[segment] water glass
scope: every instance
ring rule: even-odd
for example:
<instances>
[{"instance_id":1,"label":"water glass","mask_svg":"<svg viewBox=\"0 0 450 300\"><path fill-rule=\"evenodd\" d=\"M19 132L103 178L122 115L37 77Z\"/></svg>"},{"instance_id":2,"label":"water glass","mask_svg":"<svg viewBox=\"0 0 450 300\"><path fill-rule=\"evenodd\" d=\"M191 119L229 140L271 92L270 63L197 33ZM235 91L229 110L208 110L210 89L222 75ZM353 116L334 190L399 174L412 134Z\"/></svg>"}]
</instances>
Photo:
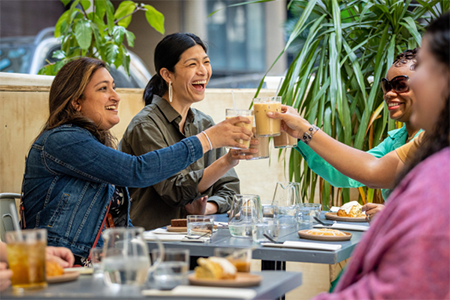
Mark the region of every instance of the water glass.
<instances>
[{"instance_id":1,"label":"water glass","mask_svg":"<svg viewBox=\"0 0 450 300\"><path fill-rule=\"evenodd\" d=\"M252 222L255 222L255 219L262 219L261 203L260 199L258 195L246 194L238 194L234 195L229 217L228 225L230 233L233 237L241 237L248 238L252 236Z\"/></svg>"},{"instance_id":2,"label":"water glass","mask_svg":"<svg viewBox=\"0 0 450 300\"><path fill-rule=\"evenodd\" d=\"M235 266L238 272L250 272L251 261L252 257L252 249L250 248L238 249L240 248L214 248L214 256L226 258L228 260Z\"/></svg>"},{"instance_id":3,"label":"water glass","mask_svg":"<svg viewBox=\"0 0 450 300\"><path fill-rule=\"evenodd\" d=\"M273 204L277 202L279 211L279 218L280 226L283 227L296 226L296 221L297 205L300 201L300 187L299 183L295 182L277 182L272 203Z\"/></svg>"},{"instance_id":4,"label":"water glass","mask_svg":"<svg viewBox=\"0 0 450 300\"><path fill-rule=\"evenodd\" d=\"M258 222L253 223L252 226L252 234L253 242L257 243L266 242L271 242L263 235L267 235L271 237L276 239L277 238L279 234L279 230L280 226L279 221L277 218L264 218Z\"/></svg>"},{"instance_id":5,"label":"water glass","mask_svg":"<svg viewBox=\"0 0 450 300\"><path fill-rule=\"evenodd\" d=\"M311 224L313 221L313 216L320 217L321 205L317 203L299 203L297 207L297 222L300 224Z\"/></svg>"},{"instance_id":6,"label":"water glass","mask_svg":"<svg viewBox=\"0 0 450 300\"><path fill-rule=\"evenodd\" d=\"M22 292L25 290L43 288L47 286L45 268L45 249L47 245L47 233L46 229L29 229L31 230L13 231L6 232L7 252L7 256L9 267L12 271L11 284L14 291L18 292Z\"/></svg>"},{"instance_id":7,"label":"water glass","mask_svg":"<svg viewBox=\"0 0 450 300\"><path fill-rule=\"evenodd\" d=\"M190 237L201 237L210 238L212 234L213 230L214 222L214 217L210 215L190 215L188 216L187 217L187 235Z\"/></svg>"},{"instance_id":8,"label":"water glass","mask_svg":"<svg viewBox=\"0 0 450 300\"><path fill-rule=\"evenodd\" d=\"M103 248L98 247L96 248L92 248L90 252L91 263L93 268L93 272L94 276L100 275L104 274L103 273L101 266L102 259L103 255Z\"/></svg>"},{"instance_id":9,"label":"water glass","mask_svg":"<svg viewBox=\"0 0 450 300\"><path fill-rule=\"evenodd\" d=\"M161 262L161 257L155 261L153 265L150 265L149 252L143 236L144 229L140 227L132 228L111 228L104 231L102 235L104 239L103 257L102 259L103 279L106 285L110 287L137 287L141 286L147 281L148 273L152 272L158 267ZM161 253L164 253L164 248L160 240L154 236L155 241Z\"/></svg>"},{"instance_id":10,"label":"water glass","mask_svg":"<svg viewBox=\"0 0 450 300\"><path fill-rule=\"evenodd\" d=\"M156 269L153 274L153 280L155 288L159 289L166 290L172 289L179 285L186 285L188 284L189 256L189 250L185 249L165 249L162 258L162 262ZM158 249L154 249L152 252L152 260L155 260L162 255Z\"/></svg>"}]
</instances>

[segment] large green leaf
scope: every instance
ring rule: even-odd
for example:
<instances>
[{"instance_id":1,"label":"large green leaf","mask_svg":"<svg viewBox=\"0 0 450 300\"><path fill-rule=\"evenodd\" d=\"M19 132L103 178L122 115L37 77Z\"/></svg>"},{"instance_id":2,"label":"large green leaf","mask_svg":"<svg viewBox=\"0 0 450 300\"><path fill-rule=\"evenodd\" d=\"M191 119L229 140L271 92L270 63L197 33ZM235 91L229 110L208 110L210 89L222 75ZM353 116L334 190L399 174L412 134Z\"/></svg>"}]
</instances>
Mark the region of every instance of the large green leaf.
<instances>
[{"instance_id":1,"label":"large green leaf","mask_svg":"<svg viewBox=\"0 0 450 300\"><path fill-rule=\"evenodd\" d=\"M55 30L54 37L57 38L61 36L61 34L65 34L65 33L67 26L67 18L70 12L69 10L63 13L58 20L55 26ZM63 24L64 22L64 26Z\"/></svg>"},{"instance_id":2,"label":"large green leaf","mask_svg":"<svg viewBox=\"0 0 450 300\"><path fill-rule=\"evenodd\" d=\"M106 13L107 19L108 33L112 35L112 31L115 24L114 23L114 7L110 1L111 0L106 0Z\"/></svg>"},{"instance_id":3,"label":"large green leaf","mask_svg":"<svg viewBox=\"0 0 450 300\"><path fill-rule=\"evenodd\" d=\"M99 19L100 20L102 20L102 23L106 12L106 5L107 5L105 0L94 0L95 9L95 13Z\"/></svg>"},{"instance_id":4,"label":"large green leaf","mask_svg":"<svg viewBox=\"0 0 450 300\"><path fill-rule=\"evenodd\" d=\"M80 20L75 27L75 36L81 48L81 49L85 50L89 48L91 45L92 35L92 31L90 23L92 23L88 20Z\"/></svg>"},{"instance_id":5,"label":"large green leaf","mask_svg":"<svg viewBox=\"0 0 450 300\"><path fill-rule=\"evenodd\" d=\"M119 53L119 46L116 46L118 45L112 43L108 43L106 46L105 50L106 58L106 62L109 64L113 64L115 61Z\"/></svg>"},{"instance_id":6,"label":"large green leaf","mask_svg":"<svg viewBox=\"0 0 450 300\"><path fill-rule=\"evenodd\" d=\"M85 11L88 10L91 4L91 1L89 0L81 0L80 3Z\"/></svg>"},{"instance_id":7,"label":"large green leaf","mask_svg":"<svg viewBox=\"0 0 450 300\"><path fill-rule=\"evenodd\" d=\"M136 4L132 1L123 1L119 6L116 11L114 15L115 19L118 20L117 24L124 27L125 28L130 24L132 16L131 15L136 8Z\"/></svg>"},{"instance_id":8,"label":"large green leaf","mask_svg":"<svg viewBox=\"0 0 450 300\"><path fill-rule=\"evenodd\" d=\"M148 22L155 30L162 34L166 33L165 32L164 25L164 15L155 9L153 6L149 5L143 5L146 10L145 15Z\"/></svg>"},{"instance_id":9,"label":"large green leaf","mask_svg":"<svg viewBox=\"0 0 450 300\"><path fill-rule=\"evenodd\" d=\"M124 37L124 36L127 31L124 27L120 26L115 26L113 30L113 38L115 43L119 45L120 44L122 44Z\"/></svg>"}]
</instances>

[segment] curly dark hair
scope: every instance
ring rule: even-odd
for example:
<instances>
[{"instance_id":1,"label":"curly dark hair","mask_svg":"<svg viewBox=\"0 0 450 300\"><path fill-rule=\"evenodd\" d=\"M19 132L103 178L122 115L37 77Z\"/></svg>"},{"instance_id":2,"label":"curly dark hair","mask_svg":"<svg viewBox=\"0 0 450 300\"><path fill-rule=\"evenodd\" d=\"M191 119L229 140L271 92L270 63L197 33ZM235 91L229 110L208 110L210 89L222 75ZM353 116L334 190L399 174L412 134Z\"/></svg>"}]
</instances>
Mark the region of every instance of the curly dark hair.
<instances>
[{"instance_id":1,"label":"curly dark hair","mask_svg":"<svg viewBox=\"0 0 450 300\"><path fill-rule=\"evenodd\" d=\"M397 180L397 184L416 166L430 156L449 146L450 144L450 95L446 95L444 108L441 112L439 117L432 131L425 134L422 144L411 161L398 176ZM428 40L430 51L437 61L446 67L448 72L450 73L450 13L446 13L430 24L424 37Z\"/></svg>"},{"instance_id":2,"label":"curly dark hair","mask_svg":"<svg viewBox=\"0 0 450 300\"><path fill-rule=\"evenodd\" d=\"M396 67L400 67L412 61L411 70L414 70L416 63L416 57L417 53L420 48L418 47L419 48L405 50L405 51L397 55L397 56L393 64Z\"/></svg>"}]
</instances>

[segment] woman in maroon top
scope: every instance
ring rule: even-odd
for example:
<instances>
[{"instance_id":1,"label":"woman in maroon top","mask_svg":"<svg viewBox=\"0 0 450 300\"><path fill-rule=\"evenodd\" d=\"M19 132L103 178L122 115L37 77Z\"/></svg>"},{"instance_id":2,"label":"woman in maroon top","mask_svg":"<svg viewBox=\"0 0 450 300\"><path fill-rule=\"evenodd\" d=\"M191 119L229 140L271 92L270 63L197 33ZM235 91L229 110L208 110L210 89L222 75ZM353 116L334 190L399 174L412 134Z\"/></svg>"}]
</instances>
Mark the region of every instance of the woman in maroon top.
<instances>
[{"instance_id":1,"label":"woman in maroon top","mask_svg":"<svg viewBox=\"0 0 450 300\"><path fill-rule=\"evenodd\" d=\"M423 39L423 43L417 59L416 73L409 83L417 98L413 106L412 122L429 133L424 142L423 147L419 149L413 162L408 166L385 208L374 221L371 227L355 250L352 259L333 294L320 294L313 299L450 299L450 174L449 121L450 93L449 89L450 75L450 13L446 13L430 25Z\"/></svg>"}]
</instances>

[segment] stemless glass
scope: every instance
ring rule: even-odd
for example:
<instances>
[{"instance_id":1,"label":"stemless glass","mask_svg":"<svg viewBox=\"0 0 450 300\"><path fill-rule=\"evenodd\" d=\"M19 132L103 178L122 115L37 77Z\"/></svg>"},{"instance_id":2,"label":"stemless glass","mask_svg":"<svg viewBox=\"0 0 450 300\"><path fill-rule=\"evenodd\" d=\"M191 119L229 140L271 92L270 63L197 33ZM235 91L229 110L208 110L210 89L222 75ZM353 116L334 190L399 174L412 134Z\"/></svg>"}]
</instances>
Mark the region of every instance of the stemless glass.
<instances>
[{"instance_id":1,"label":"stemless glass","mask_svg":"<svg viewBox=\"0 0 450 300\"><path fill-rule=\"evenodd\" d=\"M240 127L244 127L250 130L252 130L253 118L253 112L252 110L242 109L226 109L226 119L234 118L234 117L238 116L242 116L248 118L250 121L250 123L246 123L242 122L237 123L234 125ZM238 143L245 145L245 148L240 148L232 147L232 149L248 149L250 145L250 141L239 139L241 140L237 140Z\"/></svg>"},{"instance_id":2,"label":"stemless glass","mask_svg":"<svg viewBox=\"0 0 450 300\"><path fill-rule=\"evenodd\" d=\"M160 251L157 249L152 249L152 261L156 258L162 257L162 263L158 266L153 274L152 273L155 287L163 290L168 289L172 289L179 285L188 285L189 256L189 249L165 249L164 253L161 257Z\"/></svg>"},{"instance_id":3,"label":"stemless glass","mask_svg":"<svg viewBox=\"0 0 450 300\"><path fill-rule=\"evenodd\" d=\"M148 274L152 272L160 265L164 251L162 243L157 239L155 239L161 254L152 266L150 265L149 252L145 241L143 237L144 228L139 227L133 228L120 228L108 229L103 233L104 243L102 265L104 276L104 281L107 286L141 286L147 281Z\"/></svg>"},{"instance_id":4,"label":"stemless glass","mask_svg":"<svg viewBox=\"0 0 450 300\"><path fill-rule=\"evenodd\" d=\"M283 227L293 226L296 225L296 221L297 205L300 201L300 187L299 183L295 182L277 182L277 183L273 199L273 204L278 201L279 217L280 226Z\"/></svg>"},{"instance_id":5,"label":"stemless glass","mask_svg":"<svg viewBox=\"0 0 450 300\"><path fill-rule=\"evenodd\" d=\"M281 121L280 119L272 119L267 116L267 112L281 112L281 96L275 97L253 98L254 113L256 122L256 136L270 136L274 137L280 135Z\"/></svg>"},{"instance_id":6,"label":"stemless glass","mask_svg":"<svg viewBox=\"0 0 450 300\"><path fill-rule=\"evenodd\" d=\"M259 195L243 194L234 194L231 210L230 212L228 225L231 235L235 237L243 237L247 238L252 236L252 222L258 219L262 219L261 203Z\"/></svg>"}]
</instances>

